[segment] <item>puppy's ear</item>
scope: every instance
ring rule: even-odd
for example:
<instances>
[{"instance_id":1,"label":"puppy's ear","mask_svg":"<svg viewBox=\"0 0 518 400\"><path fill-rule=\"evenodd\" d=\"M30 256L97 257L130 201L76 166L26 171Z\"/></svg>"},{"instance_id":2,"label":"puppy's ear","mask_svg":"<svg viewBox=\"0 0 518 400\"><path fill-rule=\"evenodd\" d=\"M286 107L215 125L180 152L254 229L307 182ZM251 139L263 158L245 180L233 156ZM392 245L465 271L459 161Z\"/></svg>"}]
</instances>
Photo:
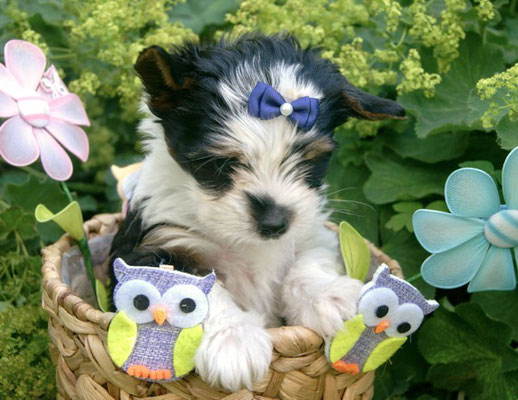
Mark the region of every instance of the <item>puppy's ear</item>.
<instances>
[{"instance_id":1,"label":"puppy's ear","mask_svg":"<svg viewBox=\"0 0 518 400\"><path fill-rule=\"evenodd\" d=\"M388 118L395 119L405 119L405 109L396 102L394 101L369 94L349 84L348 84L342 95L346 109L347 109L349 116L374 121Z\"/></svg>"},{"instance_id":2,"label":"puppy's ear","mask_svg":"<svg viewBox=\"0 0 518 400\"><path fill-rule=\"evenodd\" d=\"M164 111L173 108L178 102L181 95L193 84L193 73L192 62L186 53L171 54L159 46L152 46L142 51L139 56L135 64L135 69L140 77L149 96L149 105L153 111Z\"/></svg>"}]
</instances>

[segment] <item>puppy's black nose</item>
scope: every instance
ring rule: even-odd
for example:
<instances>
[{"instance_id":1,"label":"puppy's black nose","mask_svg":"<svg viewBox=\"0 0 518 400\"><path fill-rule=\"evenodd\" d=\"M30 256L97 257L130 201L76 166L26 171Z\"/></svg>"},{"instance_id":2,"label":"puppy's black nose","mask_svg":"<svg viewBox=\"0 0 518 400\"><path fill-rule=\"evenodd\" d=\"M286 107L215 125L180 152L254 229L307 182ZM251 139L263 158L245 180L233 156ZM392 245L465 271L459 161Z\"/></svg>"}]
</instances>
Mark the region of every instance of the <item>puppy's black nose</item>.
<instances>
[{"instance_id":1,"label":"puppy's black nose","mask_svg":"<svg viewBox=\"0 0 518 400\"><path fill-rule=\"evenodd\" d=\"M257 231L264 239L273 238L277 238L287 232L292 216L291 210L287 207L276 203L270 196L264 195L259 196L250 193L246 193L250 203L251 214L256 222L257 224Z\"/></svg>"}]
</instances>

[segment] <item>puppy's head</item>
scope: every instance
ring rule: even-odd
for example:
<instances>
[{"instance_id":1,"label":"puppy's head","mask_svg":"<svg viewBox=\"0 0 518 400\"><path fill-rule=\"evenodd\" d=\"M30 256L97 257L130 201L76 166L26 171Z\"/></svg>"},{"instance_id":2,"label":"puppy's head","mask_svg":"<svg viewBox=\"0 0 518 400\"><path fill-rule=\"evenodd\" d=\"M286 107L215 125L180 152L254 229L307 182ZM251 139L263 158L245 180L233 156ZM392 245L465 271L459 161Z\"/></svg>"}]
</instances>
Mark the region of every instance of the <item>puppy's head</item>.
<instances>
[{"instance_id":1,"label":"puppy's head","mask_svg":"<svg viewBox=\"0 0 518 400\"><path fill-rule=\"evenodd\" d=\"M193 177L194 185L188 186L198 204L191 204L208 233L233 241L263 241L275 239L312 228L322 217L323 195L323 180L335 143L333 139L333 129L351 117L373 120L404 117L404 110L395 102L367 94L352 86L331 62L321 58L316 49L302 49L295 38L285 35L267 36L253 35L209 45L188 44L168 52L159 47L150 47L141 53L135 66L148 94L148 106L163 128L166 146L172 161ZM274 90L288 103L309 96L317 108L316 121L301 128L299 121L307 119L288 118L289 111L275 117L261 118L249 109L250 96L259 82ZM261 94L254 93L256 102Z\"/></svg>"}]
</instances>

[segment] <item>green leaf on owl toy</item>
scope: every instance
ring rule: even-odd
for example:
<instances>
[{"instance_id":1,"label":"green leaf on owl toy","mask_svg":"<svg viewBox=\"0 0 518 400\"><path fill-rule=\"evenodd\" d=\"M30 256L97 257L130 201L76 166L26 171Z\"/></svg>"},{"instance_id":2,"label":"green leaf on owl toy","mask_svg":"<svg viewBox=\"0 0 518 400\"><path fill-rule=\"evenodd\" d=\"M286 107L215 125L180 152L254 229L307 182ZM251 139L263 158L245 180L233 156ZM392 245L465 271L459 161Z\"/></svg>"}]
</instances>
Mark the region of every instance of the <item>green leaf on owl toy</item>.
<instances>
[{"instance_id":1,"label":"green leaf on owl toy","mask_svg":"<svg viewBox=\"0 0 518 400\"><path fill-rule=\"evenodd\" d=\"M62 210L55 214L48 209L45 205L41 204L38 205L35 210L35 217L38 222L43 223L53 221L61 227L66 232L77 241L81 240L84 236L83 225L83 217L78 202L74 201Z\"/></svg>"},{"instance_id":2,"label":"green leaf on owl toy","mask_svg":"<svg viewBox=\"0 0 518 400\"><path fill-rule=\"evenodd\" d=\"M339 226L339 237L341 250L346 269L347 275L353 278L358 279L364 282L367 276L370 264L370 253L367 245L364 239L349 223L342 221Z\"/></svg>"}]
</instances>

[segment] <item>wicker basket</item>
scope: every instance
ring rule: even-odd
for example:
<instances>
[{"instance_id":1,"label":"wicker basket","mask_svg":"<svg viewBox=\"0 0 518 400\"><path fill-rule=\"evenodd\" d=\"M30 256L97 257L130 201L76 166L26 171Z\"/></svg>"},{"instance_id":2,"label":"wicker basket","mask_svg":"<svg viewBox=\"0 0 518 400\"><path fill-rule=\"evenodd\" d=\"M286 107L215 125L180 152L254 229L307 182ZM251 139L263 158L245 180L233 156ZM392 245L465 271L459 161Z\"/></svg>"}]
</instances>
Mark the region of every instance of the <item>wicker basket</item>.
<instances>
[{"instance_id":1,"label":"wicker basket","mask_svg":"<svg viewBox=\"0 0 518 400\"><path fill-rule=\"evenodd\" d=\"M132 377L121 371L112 363L105 346L108 326L114 314L101 312L76 295L62 280L61 272L62 256L74 243L66 234L59 241L43 250L43 278L42 305L49 315L49 333L51 340L51 356L57 368L58 399L118 400L141 399L169 400L206 399L245 400L256 399L265 400L278 398L289 400L302 399L306 400L371 399L373 395L374 372L362 373L355 376L340 374L330 368L324 356L322 338L312 331L303 327L282 327L269 330L273 341L274 353L269 373L262 383L257 384L253 391L243 390L236 393L229 393L205 384L195 372L178 381L169 383L148 383ZM105 214L97 216L83 224L89 239L115 232L121 220L120 214ZM372 256L378 263L385 262L394 274L402 277L400 265L369 243Z\"/></svg>"}]
</instances>

